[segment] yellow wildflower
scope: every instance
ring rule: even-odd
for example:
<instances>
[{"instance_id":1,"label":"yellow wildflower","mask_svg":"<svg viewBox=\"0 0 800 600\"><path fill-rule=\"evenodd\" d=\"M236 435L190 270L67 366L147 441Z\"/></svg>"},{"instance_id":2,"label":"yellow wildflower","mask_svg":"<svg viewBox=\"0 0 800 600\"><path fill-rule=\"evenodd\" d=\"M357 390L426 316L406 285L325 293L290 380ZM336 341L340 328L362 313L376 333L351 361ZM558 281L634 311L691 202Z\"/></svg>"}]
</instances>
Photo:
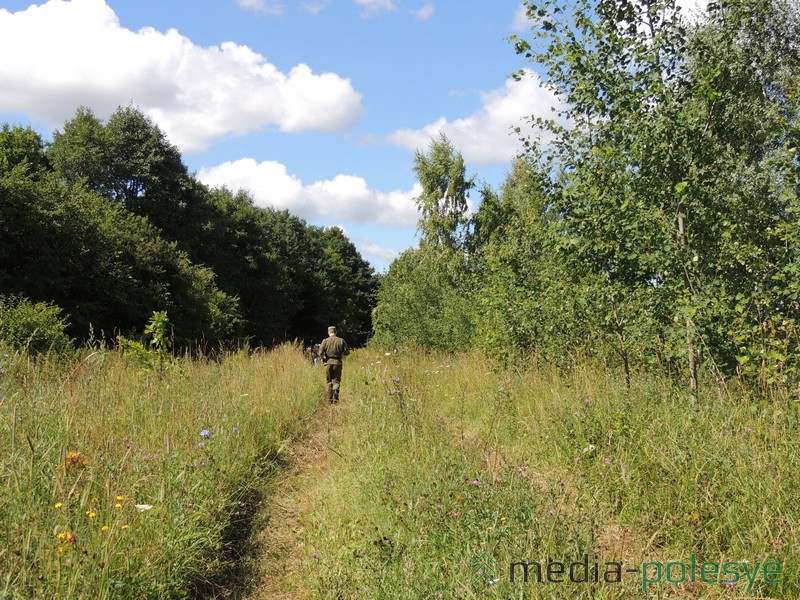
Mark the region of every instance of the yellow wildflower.
<instances>
[{"instance_id":1,"label":"yellow wildflower","mask_svg":"<svg viewBox=\"0 0 800 600\"><path fill-rule=\"evenodd\" d=\"M98 514L94 511L88 510L87 512L86 510L86 514L91 520L91 518L95 518L97 515Z\"/></svg>"},{"instance_id":2,"label":"yellow wildflower","mask_svg":"<svg viewBox=\"0 0 800 600\"><path fill-rule=\"evenodd\" d=\"M124 530L129 529L129 525L125 524L127 525L122 525L121 529Z\"/></svg>"},{"instance_id":3,"label":"yellow wildflower","mask_svg":"<svg viewBox=\"0 0 800 600\"><path fill-rule=\"evenodd\" d=\"M122 508L122 504L120 503L116 503L113 507L117 509Z\"/></svg>"},{"instance_id":4,"label":"yellow wildflower","mask_svg":"<svg viewBox=\"0 0 800 600\"><path fill-rule=\"evenodd\" d=\"M124 500L124 496L120 495L117 495L116 498L117 501L121 501Z\"/></svg>"},{"instance_id":5,"label":"yellow wildflower","mask_svg":"<svg viewBox=\"0 0 800 600\"><path fill-rule=\"evenodd\" d=\"M109 527L108 525L104 525L101 527L101 531L106 532L104 531L108 531Z\"/></svg>"},{"instance_id":6,"label":"yellow wildflower","mask_svg":"<svg viewBox=\"0 0 800 600\"><path fill-rule=\"evenodd\" d=\"M54 506L55 509L60 509L63 505L63 503L61 502L56 502Z\"/></svg>"},{"instance_id":7,"label":"yellow wildflower","mask_svg":"<svg viewBox=\"0 0 800 600\"><path fill-rule=\"evenodd\" d=\"M67 456L65 463L66 471L70 473L77 470L83 469L89 466L87 458L79 451L70 451Z\"/></svg>"},{"instance_id":8,"label":"yellow wildflower","mask_svg":"<svg viewBox=\"0 0 800 600\"><path fill-rule=\"evenodd\" d=\"M75 535L67 531L66 531L56 534L57 539L59 543L57 547L57 550L60 555L62 553L72 545L78 541Z\"/></svg>"}]
</instances>

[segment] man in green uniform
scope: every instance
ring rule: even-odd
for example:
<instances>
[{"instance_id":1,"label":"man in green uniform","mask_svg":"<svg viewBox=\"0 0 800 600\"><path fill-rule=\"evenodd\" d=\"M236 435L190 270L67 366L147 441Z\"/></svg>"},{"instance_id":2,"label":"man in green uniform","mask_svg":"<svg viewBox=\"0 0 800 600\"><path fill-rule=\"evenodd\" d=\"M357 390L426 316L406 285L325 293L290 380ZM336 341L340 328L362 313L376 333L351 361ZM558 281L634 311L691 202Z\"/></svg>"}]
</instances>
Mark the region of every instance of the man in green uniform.
<instances>
[{"instance_id":1,"label":"man in green uniform","mask_svg":"<svg viewBox=\"0 0 800 600\"><path fill-rule=\"evenodd\" d=\"M336 403L339 399L339 390L342 371L343 357L347 354L348 350L346 342L341 338L336 336L336 327L332 326L328 328L328 337L321 342L319 350L325 369L328 398L331 403Z\"/></svg>"}]
</instances>

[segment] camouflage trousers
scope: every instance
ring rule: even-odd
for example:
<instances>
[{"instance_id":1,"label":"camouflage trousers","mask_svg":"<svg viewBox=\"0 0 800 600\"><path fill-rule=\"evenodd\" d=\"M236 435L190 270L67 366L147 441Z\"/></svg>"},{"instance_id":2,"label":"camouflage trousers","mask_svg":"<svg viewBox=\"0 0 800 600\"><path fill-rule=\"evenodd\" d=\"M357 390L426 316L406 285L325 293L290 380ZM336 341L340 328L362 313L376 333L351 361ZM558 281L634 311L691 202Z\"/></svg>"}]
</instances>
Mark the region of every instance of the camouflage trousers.
<instances>
[{"instance_id":1,"label":"camouflage trousers","mask_svg":"<svg viewBox=\"0 0 800 600\"><path fill-rule=\"evenodd\" d=\"M327 387L328 399L338 398L339 391L342 372L342 364L325 364L326 386Z\"/></svg>"}]
</instances>

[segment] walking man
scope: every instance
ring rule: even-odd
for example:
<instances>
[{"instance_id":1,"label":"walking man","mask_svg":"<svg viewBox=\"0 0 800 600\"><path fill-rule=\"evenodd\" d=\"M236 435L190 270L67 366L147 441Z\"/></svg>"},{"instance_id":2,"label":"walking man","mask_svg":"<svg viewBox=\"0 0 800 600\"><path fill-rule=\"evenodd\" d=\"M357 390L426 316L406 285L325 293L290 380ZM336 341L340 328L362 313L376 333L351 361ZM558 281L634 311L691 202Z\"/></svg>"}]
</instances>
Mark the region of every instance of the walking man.
<instances>
[{"instance_id":1,"label":"walking man","mask_svg":"<svg viewBox=\"0 0 800 600\"><path fill-rule=\"evenodd\" d=\"M337 403L339 399L339 392L342 370L343 358L348 352L348 348L346 342L341 338L336 335L336 327L330 326L328 329L328 337L321 342L319 352L325 368L326 380L328 399L331 403Z\"/></svg>"}]
</instances>

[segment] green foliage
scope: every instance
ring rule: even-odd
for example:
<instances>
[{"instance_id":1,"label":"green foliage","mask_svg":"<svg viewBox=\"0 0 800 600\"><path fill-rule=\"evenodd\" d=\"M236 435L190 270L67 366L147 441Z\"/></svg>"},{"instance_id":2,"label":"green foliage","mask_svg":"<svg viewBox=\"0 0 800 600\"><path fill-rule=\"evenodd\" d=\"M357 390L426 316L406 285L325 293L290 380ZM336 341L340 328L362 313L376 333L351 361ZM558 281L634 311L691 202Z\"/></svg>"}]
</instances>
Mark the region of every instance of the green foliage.
<instances>
[{"instance_id":1,"label":"green foliage","mask_svg":"<svg viewBox=\"0 0 800 600\"><path fill-rule=\"evenodd\" d=\"M547 82L560 98L569 129L542 120L536 124L555 137L547 148L530 142L531 156L540 167L547 209L556 234L544 246L571 275L566 280L549 269L555 292L591 344L586 349L600 352L622 364L628 378L635 363L687 376L696 392L697 364L704 363L718 378L734 375L745 364L756 364L768 382L777 383L781 377L763 370L785 373L786 365L768 366L793 345L795 295L788 293L788 277L775 276L795 262L796 242L784 237L797 196L797 143L798 112L796 53L799 43L796 4L756 0L716 4L696 24L688 25L673 2L558 2L526 2L533 40L514 39L517 52L544 69ZM538 296L530 308L541 312L548 302L515 274L508 280ZM754 335L766 327L775 334ZM482 290L493 290L491 277Z\"/></svg>"},{"instance_id":2,"label":"green foliage","mask_svg":"<svg viewBox=\"0 0 800 600\"><path fill-rule=\"evenodd\" d=\"M465 293L461 293L448 274L453 262L448 265L445 256L437 257L420 249L406 251L390 265L389 271L382 280L377 303L373 316L375 334L372 341L378 346L417 345L454 351L468 348L472 338L473 310Z\"/></svg>"},{"instance_id":3,"label":"green foliage","mask_svg":"<svg viewBox=\"0 0 800 600\"><path fill-rule=\"evenodd\" d=\"M318 374L295 348L281 347L271 352L226 354L223 361L176 359L177 368L158 373L139 368L118 352L98 350L69 365L59 361L30 361L0 356L0 455L6 479L0 490L0 523L4 551L0 553L0 595L4 598L78 598L123 599L209 597L221 594L247 548L248 521L268 480L277 473L282 443L305 433L320 399ZM159 316L157 338L167 331Z\"/></svg>"},{"instance_id":4,"label":"green foliage","mask_svg":"<svg viewBox=\"0 0 800 600\"><path fill-rule=\"evenodd\" d=\"M367 340L378 277L340 230L314 227L287 212L255 207L247 191L210 190L189 175L178 151L151 120L135 107L118 108L105 123L82 106L45 149L40 137L29 129L4 127L0 134L0 233L5 241L0 247L0 289L59 304L70 316L70 334L85 337L90 328L113 340L116 332L141 331L153 311L169 311L178 345L242 338L269 345L291 338L316 339L334 322L355 346Z\"/></svg>"},{"instance_id":5,"label":"green foliage","mask_svg":"<svg viewBox=\"0 0 800 600\"><path fill-rule=\"evenodd\" d=\"M19 168L28 173L37 174L46 171L49 165L44 153L44 144L40 135L29 127L23 128L19 126L11 127L5 122L0 129L0 173L10 171L15 168Z\"/></svg>"},{"instance_id":6,"label":"green foliage","mask_svg":"<svg viewBox=\"0 0 800 600\"><path fill-rule=\"evenodd\" d=\"M512 37L517 53L533 64L560 101L561 122L538 120L532 124L542 136L526 140L527 153L515 165L499 195L484 185L480 210L468 221L463 211L475 178L465 178L463 160L445 137L431 143L428 153L417 152L415 170L424 191L416 201L421 212L419 249L405 254L392 265L382 284L375 316L376 339L388 344L395 340L449 349L474 342L505 361L528 351L559 365L571 365L577 352L620 368L628 385L636 371L656 369L687 381L695 398L702 367L720 382L735 377L758 383L762 392L795 383L800 365L797 208L800 188L800 81L797 58L800 45L800 11L795 0L749 0L711 4L707 14L689 23L672 0L617 2L527 0L532 39ZM441 341L455 335L454 321L470 325L457 345Z\"/></svg>"},{"instance_id":7,"label":"green foliage","mask_svg":"<svg viewBox=\"0 0 800 600\"><path fill-rule=\"evenodd\" d=\"M168 319L166 311L155 311L144 329L145 342L142 342L127 338L121 335L116 339L123 352L131 355L144 367L161 372L165 366L174 364L173 357L171 353L172 343Z\"/></svg>"},{"instance_id":8,"label":"green foliage","mask_svg":"<svg viewBox=\"0 0 800 600\"><path fill-rule=\"evenodd\" d=\"M200 203L178 149L169 142L161 130L136 107L118 108L104 124L88 108L80 107L73 119L65 124L63 132L55 132L53 141L47 152L57 174L72 184L82 182L105 197L123 204L129 211L147 217L170 240L186 240L194 232L187 226L193 223L194 211Z\"/></svg>"},{"instance_id":9,"label":"green foliage","mask_svg":"<svg viewBox=\"0 0 800 600\"><path fill-rule=\"evenodd\" d=\"M445 135L441 134L439 140L432 140L427 153L416 151L414 171L422 188L422 192L415 202L421 214L418 229L420 231L423 245L429 244L440 249L455 250L463 245L465 234L467 203L469 192L474 186L474 177L467 178L463 158L455 150Z\"/></svg>"},{"instance_id":10,"label":"green foliage","mask_svg":"<svg viewBox=\"0 0 800 600\"><path fill-rule=\"evenodd\" d=\"M0 295L0 340L16 350L33 354L50 352L63 353L74 348L66 332L67 322L58 306L43 302L33 302L25 297L12 295Z\"/></svg>"},{"instance_id":11,"label":"green foliage","mask_svg":"<svg viewBox=\"0 0 800 600\"><path fill-rule=\"evenodd\" d=\"M214 285L214 274L207 268L195 265L172 243L165 241L147 220L132 214L119 204L112 204L95 193L79 186L69 188L50 177L35 180L15 169L0 178L0 229L5 243L0 251L0 286L33 299L53 301L69 314L72 335L86 335L91 324L96 332L103 331L109 336L116 329L123 331L141 329L156 307L172 313L177 336L183 341L203 338L213 340L236 333L229 329L236 326L235 300L228 298ZM219 319L219 307L225 307L228 317Z\"/></svg>"},{"instance_id":12,"label":"green foliage","mask_svg":"<svg viewBox=\"0 0 800 600\"><path fill-rule=\"evenodd\" d=\"M466 216L468 191L473 187L473 178L466 178L464 162L444 135L437 141L432 141L428 153L417 152L415 169L422 187L421 196L415 200L421 213L418 228L422 236L420 248L405 251L391 266L381 283L373 316L374 340L379 345L413 344L455 351L468 347L472 339L473 313L467 292L468 281L466 269L469 241Z\"/></svg>"}]
</instances>

